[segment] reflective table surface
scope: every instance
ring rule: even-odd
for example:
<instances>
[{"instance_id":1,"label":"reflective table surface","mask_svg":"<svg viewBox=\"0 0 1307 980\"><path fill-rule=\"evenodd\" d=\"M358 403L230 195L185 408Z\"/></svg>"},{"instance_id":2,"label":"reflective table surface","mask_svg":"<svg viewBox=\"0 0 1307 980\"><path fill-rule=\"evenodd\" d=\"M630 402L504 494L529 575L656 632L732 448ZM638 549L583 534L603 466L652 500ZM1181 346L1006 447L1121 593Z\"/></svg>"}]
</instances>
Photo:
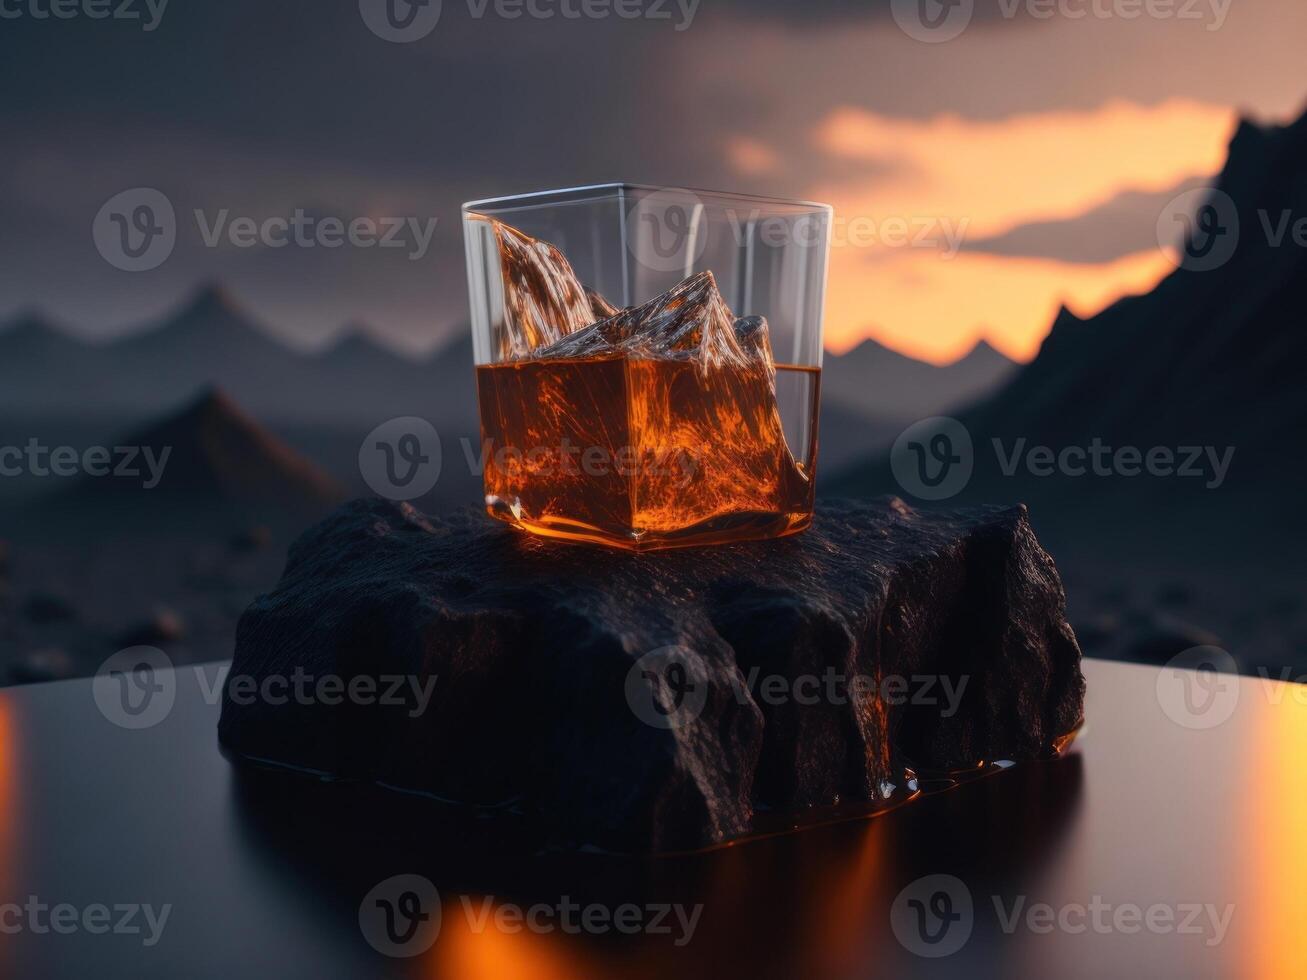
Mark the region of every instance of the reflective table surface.
<instances>
[{"instance_id":1,"label":"reflective table surface","mask_svg":"<svg viewBox=\"0 0 1307 980\"><path fill-rule=\"evenodd\" d=\"M767 977L1307 977L1307 686L1087 660L1087 725L1065 759L1016 767L913 802L889 814L743 843L702 854L646 859L587 854L539 855L517 848L500 821L451 820L446 808L374 790L236 767L216 744L218 666L177 669L173 707L156 724L134 731L107 720L86 680L0 690L0 976L195 977Z\"/></svg>"}]
</instances>

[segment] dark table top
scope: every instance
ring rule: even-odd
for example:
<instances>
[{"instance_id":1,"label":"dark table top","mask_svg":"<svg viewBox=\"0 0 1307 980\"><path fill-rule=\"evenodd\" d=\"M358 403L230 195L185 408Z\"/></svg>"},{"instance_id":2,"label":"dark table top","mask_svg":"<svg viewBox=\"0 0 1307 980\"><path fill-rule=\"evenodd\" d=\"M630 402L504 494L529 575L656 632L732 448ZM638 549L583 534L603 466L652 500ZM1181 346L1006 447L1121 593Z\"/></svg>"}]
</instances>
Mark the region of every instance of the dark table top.
<instances>
[{"instance_id":1,"label":"dark table top","mask_svg":"<svg viewBox=\"0 0 1307 980\"><path fill-rule=\"evenodd\" d=\"M1307 686L1189 674L1088 660L1087 727L1066 759L1022 766L925 798L876 819L840 823L694 855L648 859L592 855L534 856L495 846L495 835L455 829L427 801L236 767L218 751L216 666L177 670L175 704L161 722L137 731L118 727L96 707L91 680L0 690L0 977L490 977L695 976L1246 977L1307 976ZM396 943L416 924L404 952L431 943L410 959L383 956L379 897L409 911L407 892L439 913L427 920L395 918Z\"/></svg>"}]
</instances>

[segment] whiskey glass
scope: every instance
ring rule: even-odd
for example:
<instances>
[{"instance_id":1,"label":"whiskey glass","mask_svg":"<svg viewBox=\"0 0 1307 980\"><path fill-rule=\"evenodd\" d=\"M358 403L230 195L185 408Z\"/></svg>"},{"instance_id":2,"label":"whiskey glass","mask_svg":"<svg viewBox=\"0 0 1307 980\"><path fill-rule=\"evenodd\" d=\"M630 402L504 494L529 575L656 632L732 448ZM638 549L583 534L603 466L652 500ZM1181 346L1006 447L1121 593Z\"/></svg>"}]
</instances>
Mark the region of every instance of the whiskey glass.
<instances>
[{"instance_id":1,"label":"whiskey glass","mask_svg":"<svg viewBox=\"0 0 1307 980\"><path fill-rule=\"evenodd\" d=\"M823 309L832 215L829 205L746 195L620 183L589 186L469 202L462 207L483 448L486 508L492 516L539 535L641 550L780 536L801 531L811 523L817 458Z\"/></svg>"}]
</instances>

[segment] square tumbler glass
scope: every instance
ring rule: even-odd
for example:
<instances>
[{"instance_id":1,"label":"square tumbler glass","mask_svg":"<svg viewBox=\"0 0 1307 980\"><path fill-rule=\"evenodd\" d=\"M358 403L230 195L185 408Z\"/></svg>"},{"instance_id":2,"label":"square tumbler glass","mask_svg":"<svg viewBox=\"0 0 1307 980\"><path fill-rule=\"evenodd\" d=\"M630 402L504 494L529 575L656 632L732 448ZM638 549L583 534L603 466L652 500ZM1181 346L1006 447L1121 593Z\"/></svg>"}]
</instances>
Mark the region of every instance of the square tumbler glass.
<instances>
[{"instance_id":1,"label":"square tumbler glass","mask_svg":"<svg viewBox=\"0 0 1307 980\"><path fill-rule=\"evenodd\" d=\"M618 183L469 202L462 207L482 435L486 507L491 515L536 534L641 550L780 536L803 530L811 523L817 450L823 309L832 213L828 205L744 195Z\"/></svg>"}]
</instances>

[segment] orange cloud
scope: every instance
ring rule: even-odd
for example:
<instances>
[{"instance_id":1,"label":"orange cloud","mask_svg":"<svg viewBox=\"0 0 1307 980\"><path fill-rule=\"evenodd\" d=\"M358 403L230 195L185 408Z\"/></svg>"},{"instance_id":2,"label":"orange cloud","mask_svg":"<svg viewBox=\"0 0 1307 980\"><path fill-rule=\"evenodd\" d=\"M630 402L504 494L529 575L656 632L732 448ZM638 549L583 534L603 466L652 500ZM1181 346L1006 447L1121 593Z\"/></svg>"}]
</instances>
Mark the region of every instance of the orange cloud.
<instances>
[{"instance_id":1,"label":"orange cloud","mask_svg":"<svg viewBox=\"0 0 1307 980\"><path fill-rule=\"evenodd\" d=\"M950 253L947 232L964 229L967 239L993 236L1030 221L1071 218L1089 211L1126 190L1163 190L1194 174L1215 174L1221 168L1236 114L1229 108L1174 99L1151 107L1116 101L1092 110L1035 113L994 120L970 120L948 114L925 120L896 119L849 107L832 110L813 130L814 145L831 159L895 164L864 182L830 182L812 187L810 196L834 204L840 228L865 232L837 236L832 253L826 323L827 346L840 351L869 334L912 354L940 362L960 356L982 335L1016 358L1033 357L1060 301L1087 315L1125 293L1149 289L1171 266L1161 251L1149 251L1101 265L1075 266L1053 261ZM918 248L874 231L905 223L938 245Z\"/></svg>"},{"instance_id":2,"label":"orange cloud","mask_svg":"<svg viewBox=\"0 0 1307 980\"><path fill-rule=\"evenodd\" d=\"M747 136L740 135L729 138L726 145L726 152L732 167L739 173L746 176L759 176L774 172L779 164L779 158L775 151L761 141Z\"/></svg>"},{"instance_id":3,"label":"orange cloud","mask_svg":"<svg viewBox=\"0 0 1307 980\"><path fill-rule=\"evenodd\" d=\"M911 356L943 364L963 355L981 336L1013 358L1026 361L1034 356L1062 303L1080 316L1089 316L1123 294L1146 291L1174 267L1160 249L1131 255L1105 265L1068 264L1049 260L1005 257L965 252L950 260L906 249L884 262L859 268L834 249L828 288L825 339L827 349L843 353L869 335Z\"/></svg>"}]
</instances>

